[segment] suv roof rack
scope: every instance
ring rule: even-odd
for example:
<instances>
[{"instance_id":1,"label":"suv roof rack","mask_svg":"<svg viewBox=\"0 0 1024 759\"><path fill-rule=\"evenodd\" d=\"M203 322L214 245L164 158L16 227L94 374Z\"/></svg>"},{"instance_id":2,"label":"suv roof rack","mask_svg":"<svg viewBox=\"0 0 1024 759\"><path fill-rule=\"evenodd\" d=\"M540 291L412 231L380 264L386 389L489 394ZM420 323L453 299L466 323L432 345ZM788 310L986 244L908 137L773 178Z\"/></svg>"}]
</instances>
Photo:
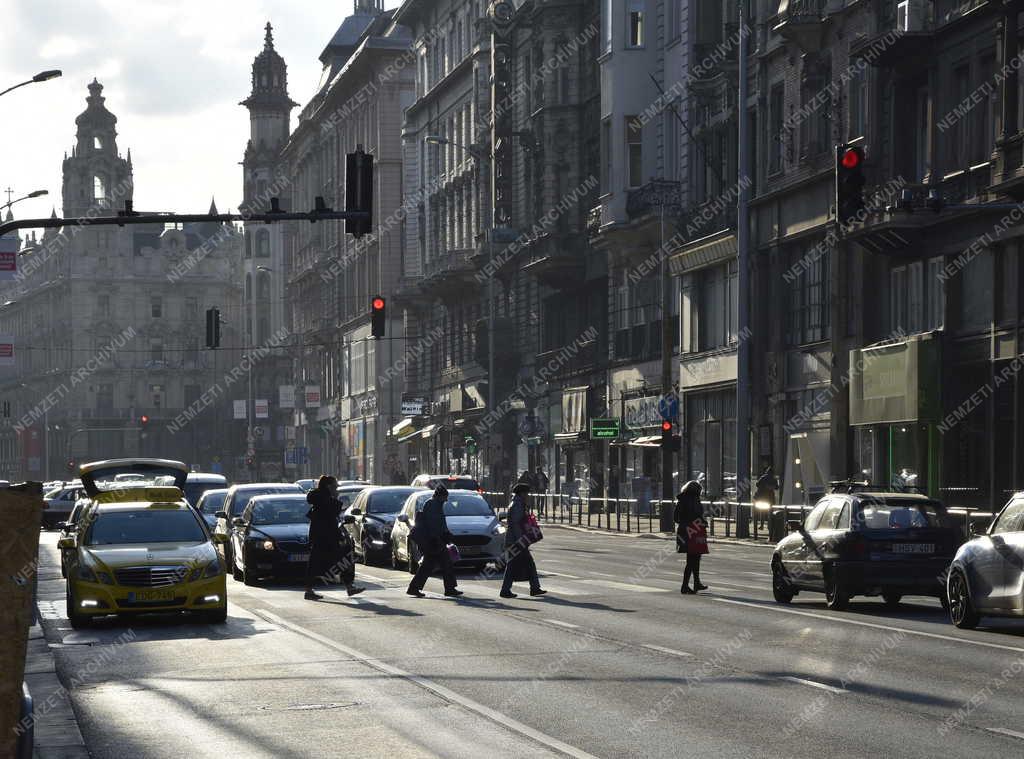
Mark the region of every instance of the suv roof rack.
<instances>
[{"instance_id":1,"label":"suv roof rack","mask_svg":"<svg viewBox=\"0 0 1024 759\"><path fill-rule=\"evenodd\" d=\"M880 492L906 492L927 495L927 493L923 487L915 485L886 485L876 484L866 481L860 481L850 479L846 480L830 481L830 493Z\"/></svg>"}]
</instances>

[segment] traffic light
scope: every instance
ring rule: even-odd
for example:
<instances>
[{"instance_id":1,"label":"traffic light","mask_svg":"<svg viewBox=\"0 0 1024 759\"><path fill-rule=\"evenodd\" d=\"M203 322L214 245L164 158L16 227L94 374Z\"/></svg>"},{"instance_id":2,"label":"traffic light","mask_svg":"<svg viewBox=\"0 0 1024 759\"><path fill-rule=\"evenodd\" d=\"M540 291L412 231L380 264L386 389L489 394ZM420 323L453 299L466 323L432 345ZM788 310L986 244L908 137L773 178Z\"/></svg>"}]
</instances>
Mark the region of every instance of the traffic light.
<instances>
[{"instance_id":1,"label":"traffic light","mask_svg":"<svg viewBox=\"0 0 1024 759\"><path fill-rule=\"evenodd\" d=\"M864 196L865 177L864 172L864 149L858 146L838 145L836 149L835 174L836 192L836 214L838 223L844 226L850 223L866 206Z\"/></svg>"},{"instance_id":2,"label":"traffic light","mask_svg":"<svg viewBox=\"0 0 1024 759\"><path fill-rule=\"evenodd\" d=\"M67 463L67 467L69 471L74 471L76 468L76 462L73 460L69 460Z\"/></svg>"},{"instance_id":3,"label":"traffic light","mask_svg":"<svg viewBox=\"0 0 1024 759\"><path fill-rule=\"evenodd\" d=\"M385 336L386 313L386 301L382 296L376 295L371 300L371 335L375 338L381 338Z\"/></svg>"},{"instance_id":4,"label":"traffic light","mask_svg":"<svg viewBox=\"0 0 1024 759\"><path fill-rule=\"evenodd\" d=\"M11 405L9 400L3 400L3 414L4 418L10 418L11 414Z\"/></svg>"},{"instance_id":5,"label":"traffic light","mask_svg":"<svg viewBox=\"0 0 1024 759\"><path fill-rule=\"evenodd\" d=\"M660 447L663 449L671 450L672 442L672 423L666 419L661 424L662 437Z\"/></svg>"},{"instance_id":6,"label":"traffic light","mask_svg":"<svg viewBox=\"0 0 1024 759\"><path fill-rule=\"evenodd\" d=\"M147 430L149 421L148 415L142 414L139 419L139 423L140 437L145 438L147 434Z\"/></svg>"},{"instance_id":7,"label":"traffic light","mask_svg":"<svg viewBox=\"0 0 1024 759\"><path fill-rule=\"evenodd\" d=\"M351 234L357 239L371 231L373 184L373 157L363 151L360 145L355 152L346 155L346 212L365 212L369 215L364 218L351 218L345 220L345 232Z\"/></svg>"},{"instance_id":8,"label":"traffic light","mask_svg":"<svg viewBox=\"0 0 1024 759\"><path fill-rule=\"evenodd\" d=\"M255 461L255 457L251 456L247 456L245 460L246 466L250 469L254 467Z\"/></svg>"},{"instance_id":9,"label":"traffic light","mask_svg":"<svg viewBox=\"0 0 1024 759\"><path fill-rule=\"evenodd\" d=\"M471 436L466 436L464 440L466 451L469 456L474 456L478 453L478 448L476 440Z\"/></svg>"},{"instance_id":10,"label":"traffic light","mask_svg":"<svg viewBox=\"0 0 1024 759\"><path fill-rule=\"evenodd\" d=\"M218 308L211 308L206 310L206 347L213 349L220 347L220 313Z\"/></svg>"}]
</instances>

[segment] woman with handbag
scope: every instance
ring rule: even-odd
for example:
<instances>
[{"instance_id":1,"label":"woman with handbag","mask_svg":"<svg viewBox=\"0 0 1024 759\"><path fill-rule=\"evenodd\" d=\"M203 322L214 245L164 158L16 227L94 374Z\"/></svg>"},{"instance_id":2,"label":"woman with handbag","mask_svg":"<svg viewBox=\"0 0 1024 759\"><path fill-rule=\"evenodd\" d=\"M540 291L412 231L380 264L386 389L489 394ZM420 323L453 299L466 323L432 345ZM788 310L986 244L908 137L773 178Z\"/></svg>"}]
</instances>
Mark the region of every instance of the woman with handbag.
<instances>
[{"instance_id":1,"label":"woman with handbag","mask_svg":"<svg viewBox=\"0 0 1024 759\"><path fill-rule=\"evenodd\" d=\"M531 491L527 482L519 482L513 489L513 497L508 514L508 523L505 538L505 571L500 594L502 598L517 598L511 589L514 581L530 581L530 596L541 596L548 592L541 589L537 569L529 548L531 544L539 541L542 537L535 518L530 514L526 496Z\"/></svg>"},{"instance_id":2,"label":"woman with handbag","mask_svg":"<svg viewBox=\"0 0 1024 759\"><path fill-rule=\"evenodd\" d=\"M701 555L708 553L707 536L707 524L700 499L701 487L698 482L692 480L686 483L677 497L674 520L677 524L677 546L686 553L686 561L681 589L681 594L693 594L701 590L706 590L707 586L702 584L699 577ZM691 574L695 585L690 589L689 582Z\"/></svg>"},{"instance_id":3,"label":"woman with handbag","mask_svg":"<svg viewBox=\"0 0 1024 759\"><path fill-rule=\"evenodd\" d=\"M310 554L307 563L306 584L304 598L308 600L318 600L323 597L313 590L314 581L319 580L326 584L338 577L350 596L363 592L364 588L354 586L354 554L351 539L340 523L342 504L336 496L338 484L336 477L323 474L318 480L316 487L307 494L307 502L311 505L308 513Z\"/></svg>"}]
</instances>

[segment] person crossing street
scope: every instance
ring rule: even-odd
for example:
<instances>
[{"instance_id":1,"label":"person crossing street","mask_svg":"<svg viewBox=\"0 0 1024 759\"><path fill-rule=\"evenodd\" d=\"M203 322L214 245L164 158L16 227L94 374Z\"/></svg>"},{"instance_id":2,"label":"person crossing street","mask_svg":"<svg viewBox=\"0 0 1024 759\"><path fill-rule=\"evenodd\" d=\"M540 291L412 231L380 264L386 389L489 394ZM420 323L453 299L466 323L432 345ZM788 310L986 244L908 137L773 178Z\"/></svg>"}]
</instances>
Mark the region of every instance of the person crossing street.
<instances>
[{"instance_id":1,"label":"person crossing street","mask_svg":"<svg viewBox=\"0 0 1024 759\"><path fill-rule=\"evenodd\" d=\"M419 598L426 597L422 590L427 580L436 569L441 568L444 587L444 595L454 597L463 595L462 591L458 590L456 577L447 545L452 537L447 526L444 509L448 496L447 488L439 485L435 490L433 497L426 502L411 535L422 556L421 563L410 583L407 590L408 595Z\"/></svg>"}]
</instances>

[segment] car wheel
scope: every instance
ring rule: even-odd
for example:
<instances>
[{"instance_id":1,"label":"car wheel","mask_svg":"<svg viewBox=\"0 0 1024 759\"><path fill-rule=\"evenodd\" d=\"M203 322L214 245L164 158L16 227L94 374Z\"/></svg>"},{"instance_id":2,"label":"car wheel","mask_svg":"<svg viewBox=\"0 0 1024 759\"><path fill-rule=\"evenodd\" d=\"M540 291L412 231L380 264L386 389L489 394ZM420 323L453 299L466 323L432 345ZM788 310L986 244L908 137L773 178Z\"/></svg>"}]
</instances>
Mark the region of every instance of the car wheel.
<instances>
[{"instance_id":1,"label":"car wheel","mask_svg":"<svg viewBox=\"0 0 1024 759\"><path fill-rule=\"evenodd\" d=\"M88 628L91 623L91 617L77 612L77 602L73 594L69 583L67 587L66 598L66 613L72 628L76 630Z\"/></svg>"},{"instance_id":2,"label":"car wheel","mask_svg":"<svg viewBox=\"0 0 1024 759\"><path fill-rule=\"evenodd\" d=\"M893 609L899 606L903 595L896 593L882 593L884 601L886 607Z\"/></svg>"},{"instance_id":3,"label":"car wheel","mask_svg":"<svg viewBox=\"0 0 1024 759\"><path fill-rule=\"evenodd\" d=\"M255 586L258 584L256 574L248 569L248 563L242 568L242 581L247 586Z\"/></svg>"},{"instance_id":4,"label":"car wheel","mask_svg":"<svg viewBox=\"0 0 1024 759\"><path fill-rule=\"evenodd\" d=\"M407 567L409 574L415 574L419 567L419 560L416 554L416 551L412 544L407 542L407 552L408 558Z\"/></svg>"},{"instance_id":5,"label":"car wheel","mask_svg":"<svg viewBox=\"0 0 1024 759\"><path fill-rule=\"evenodd\" d=\"M980 621L980 616L974 607L966 579L962 571L956 569L950 574L948 599L950 620L959 629L974 629Z\"/></svg>"},{"instance_id":6,"label":"car wheel","mask_svg":"<svg viewBox=\"0 0 1024 759\"><path fill-rule=\"evenodd\" d=\"M789 604L793 599L795 592L785 575L780 563L776 561L772 565L772 587L774 599L779 603L784 604Z\"/></svg>"},{"instance_id":7,"label":"car wheel","mask_svg":"<svg viewBox=\"0 0 1024 759\"><path fill-rule=\"evenodd\" d=\"M232 576L235 581L243 581L243 572L239 568L234 560L234 556L232 556L230 562L229 566L231 567Z\"/></svg>"},{"instance_id":8,"label":"car wheel","mask_svg":"<svg viewBox=\"0 0 1024 759\"><path fill-rule=\"evenodd\" d=\"M372 564L371 563L372 550L364 541L361 546L362 554L362 563L368 566Z\"/></svg>"},{"instance_id":9,"label":"car wheel","mask_svg":"<svg viewBox=\"0 0 1024 759\"><path fill-rule=\"evenodd\" d=\"M404 564L399 558L396 549L394 545L392 545L391 552L391 567L396 570L402 569Z\"/></svg>"},{"instance_id":10,"label":"car wheel","mask_svg":"<svg viewBox=\"0 0 1024 759\"><path fill-rule=\"evenodd\" d=\"M845 585L835 574L835 572L830 570L826 575L825 582L826 604L829 609L837 611L841 611L847 608L850 598L850 594Z\"/></svg>"}]
</instances>

